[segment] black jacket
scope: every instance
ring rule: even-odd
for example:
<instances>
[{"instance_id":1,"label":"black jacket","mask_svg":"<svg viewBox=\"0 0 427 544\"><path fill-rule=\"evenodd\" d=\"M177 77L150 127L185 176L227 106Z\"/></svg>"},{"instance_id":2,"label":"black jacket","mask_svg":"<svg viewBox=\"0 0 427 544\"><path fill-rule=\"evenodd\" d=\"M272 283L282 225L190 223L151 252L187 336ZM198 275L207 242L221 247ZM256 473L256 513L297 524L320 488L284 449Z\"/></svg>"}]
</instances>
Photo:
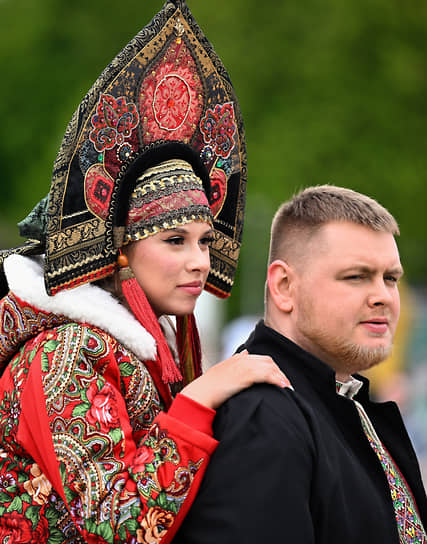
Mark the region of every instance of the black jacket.
<instances>
[{"instance_id":1,"label":"black jacket","mask_svg":"<svg viewBox=\"0 0 427 544\"><path fill-rule=\"evenodd\" d=\"M296 392L267 385L256 385L232 398L218 410L215 426L215 437L221 442L213 456L193 506L174 540L174 544L261 544L271 543L308 544L400 544L390 490L383 468L365 436L356 407L351 400L336 394L335 375L331 368L261 322L245 344L250 353L270 354L288 376ZM427 503L417 460L396 404L392 402L378 404L369 400L367 379L357 377L366 382L355 398L363 405L379 436L408 482L416 501L423 523L427 528Z\"/></svg>"}]
</instances>

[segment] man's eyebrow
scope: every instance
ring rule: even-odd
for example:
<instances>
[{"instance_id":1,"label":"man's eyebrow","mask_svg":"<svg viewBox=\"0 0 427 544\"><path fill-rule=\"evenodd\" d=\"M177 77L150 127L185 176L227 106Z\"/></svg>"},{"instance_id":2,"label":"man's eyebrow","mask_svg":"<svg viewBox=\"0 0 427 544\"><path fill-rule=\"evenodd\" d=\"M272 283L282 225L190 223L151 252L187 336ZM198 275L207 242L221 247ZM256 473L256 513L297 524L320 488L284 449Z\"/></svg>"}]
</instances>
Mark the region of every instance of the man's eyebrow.
<instances>
[{"instance_id":1,"label":"man's eyebrow","mask_svg":"<svg viewBox=\"0 0 427 544\"><path fill-rule=\"evenodd\" d=\"M386 273L394 275L403 276L404 272L404 271L403 267L399 266L401 267L397 267L387 270Z\"/></svg>"},{"instance_id":2,"label":"man's eyebrow","mask_svg":"<svg viewBox=\"0 0 427 544\"><path fill-rule=\"evenodd\" d=\"M375 268L368 265L362 264L355 264L342 269L343 273L354 272L356 272L371 273L375 271Z\"/></svg>"},{"instance_id":3,"label":"man's eyebrow","mask_svg":"<svg viewBox=\"0 0 427 544\"><path fill-rule=\"evenodd\" d=\"M355 272L355 271L370 274L374 273L377 269L368 265L362 264L354 264L356 265L346 267L342 272L344 273ZM385 274L389 274L401 276L405 273L402 266L397 266L385 270Z\"/></svg>"}]
</instances>

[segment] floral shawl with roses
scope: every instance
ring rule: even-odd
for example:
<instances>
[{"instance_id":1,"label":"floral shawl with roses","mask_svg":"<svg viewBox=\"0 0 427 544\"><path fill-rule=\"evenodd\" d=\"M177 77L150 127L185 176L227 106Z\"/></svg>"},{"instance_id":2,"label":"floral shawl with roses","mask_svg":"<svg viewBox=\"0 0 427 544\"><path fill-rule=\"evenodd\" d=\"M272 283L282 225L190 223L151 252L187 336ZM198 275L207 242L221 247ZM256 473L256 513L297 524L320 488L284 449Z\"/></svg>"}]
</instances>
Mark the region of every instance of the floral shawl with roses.
<instances>
[{"instance_id":1,"label":"floral shawl with roses","mask_svg":"<svg viewBox=\"0 0 427 544\"><path fill-rule=\"evenodd\" d=\"M142 357L145 350L153 360L155 346L144 330L139 330L140 345L133 345L135 328L141 326L107 293L92 285L83 286L54 297L46 297L40 266L28 257L12 256L5 266L11 292L0 301L0 497L0 542L48 544L87 542L94 543L165 543L170 542L193 499L216 443L209 431L212 415L179 394L166 414L163 402ZM196 410L201 410L197 417L205 420L205 428L191 423ZM90 321L75 318L80 311L90 316Z\"/></svg>"}]
</instances>

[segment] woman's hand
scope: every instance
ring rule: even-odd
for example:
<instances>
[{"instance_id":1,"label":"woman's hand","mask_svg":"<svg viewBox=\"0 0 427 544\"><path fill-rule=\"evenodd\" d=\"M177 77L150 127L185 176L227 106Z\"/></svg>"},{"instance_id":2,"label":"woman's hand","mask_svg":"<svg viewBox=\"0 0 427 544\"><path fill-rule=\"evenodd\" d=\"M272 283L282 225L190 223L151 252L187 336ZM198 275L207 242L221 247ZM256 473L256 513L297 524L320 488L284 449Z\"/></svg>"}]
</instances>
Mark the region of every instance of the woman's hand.
<instances>
[{"instance_id":1,"label":"woman's hand","mask_svg":"<svg viewBox=\"0 0 427 544\"><path fill-rule=\"evenodd\" d=\"M240 391L256 383L267 383L283 387L292 387L286 376L269 356L250 354L245 350L223 361L212 366L198 378L183 388L181 394L185 395L199 403L213 409L217 408L229 398Z\"/></svg>"}]
</instances>

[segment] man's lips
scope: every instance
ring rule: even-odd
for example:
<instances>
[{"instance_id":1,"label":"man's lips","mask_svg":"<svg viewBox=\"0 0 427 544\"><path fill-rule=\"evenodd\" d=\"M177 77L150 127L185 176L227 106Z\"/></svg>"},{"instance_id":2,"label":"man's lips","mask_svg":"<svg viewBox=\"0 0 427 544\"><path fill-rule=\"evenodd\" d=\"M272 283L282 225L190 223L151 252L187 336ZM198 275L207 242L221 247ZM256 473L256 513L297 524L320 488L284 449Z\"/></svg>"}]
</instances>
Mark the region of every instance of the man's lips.
<instances>
[{"instance_id":1,"label":"man's lips","mask_svg":"<svg viewBox=\"0 0 427 544\"><path fill-rule=\"evenodd\" d=\"M388 330L389 326L389 322L387 318L372 318L364 320L360 322L364 327L366 329L370 332L377 334L385 334Z\"/></svg>"}]
</instances>

